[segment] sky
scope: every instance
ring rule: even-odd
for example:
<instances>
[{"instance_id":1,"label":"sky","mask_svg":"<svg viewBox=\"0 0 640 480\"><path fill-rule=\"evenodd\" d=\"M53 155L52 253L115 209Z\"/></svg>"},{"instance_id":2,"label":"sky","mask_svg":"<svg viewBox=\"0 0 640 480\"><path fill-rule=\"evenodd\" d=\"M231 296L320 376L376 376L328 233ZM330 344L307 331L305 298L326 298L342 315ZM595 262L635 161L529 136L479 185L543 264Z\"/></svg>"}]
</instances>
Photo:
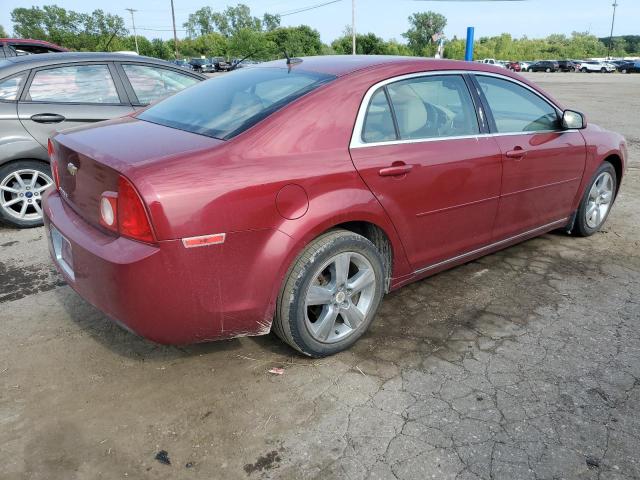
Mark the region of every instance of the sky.
<instances>
[{"instance_id":1,"label":"sky","mask_svg":"<svg viewBox=\"0 0 640 480\"><path fill-rule=\"evenodd\" d=\"M402 33L408 29L408 17L415 12L433 10L446 16L448 24L445 30L446 37L465 38L467 26L476 26L476 37L509 33L515 37L527 36L531 38L542 37L554 33L569 34L573 31L587 31L599 37L609 36L611 25L613 0L563 0L477 1L369 0L356 0L356 31L363 33L372 32L386 39L403 40ZM324 42L329 43L341 34L351 22L351 0L338 0L330 4L298 13L291 12L325 3L329 0L244 0L230 1L174 0L177 28L181 29L189 14L203 6L210 6L216 10L223 10L226 6L244 3L250 7L253 15L260 16L266 12L282 14L282 24L288 26L307 24L319 31ZM150 38L159 37L167 39L172 36L171 25L170 0L75 0L23 1L0 0L0 24L11 33L10 11L16 7L27 7L54 4L70 10L89 12L100 8L110 13L124 16L127 27L131 30L131 16L125 8L136 8L135 20L138 33ZM640 35L640 0L619 0L614 35ZM185 36L185 31L178 31L178 37Z\"/></svg>"}]
</instances>

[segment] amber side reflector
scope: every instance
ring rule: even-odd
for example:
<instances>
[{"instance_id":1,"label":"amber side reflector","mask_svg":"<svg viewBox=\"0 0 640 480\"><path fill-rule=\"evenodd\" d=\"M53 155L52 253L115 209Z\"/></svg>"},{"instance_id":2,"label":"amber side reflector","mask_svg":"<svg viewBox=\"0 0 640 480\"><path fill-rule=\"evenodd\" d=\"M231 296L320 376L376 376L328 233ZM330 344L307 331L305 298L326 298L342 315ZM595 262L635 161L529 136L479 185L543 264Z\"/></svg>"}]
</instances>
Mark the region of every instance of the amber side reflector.
<instances>
[{"instance_id":1,"label":"amber side reflector","mask_svg":"<svg viewBox=\"0 0 640 480\"><path fill-rule=\"evenodd\" d=\"M225 233L219 233L217 234L207 235L194 237L184 238L182 240L183 246L186 248L202 247L204 246L215 245L224 243L226 235Z\"/></svg>"}]
</instances>

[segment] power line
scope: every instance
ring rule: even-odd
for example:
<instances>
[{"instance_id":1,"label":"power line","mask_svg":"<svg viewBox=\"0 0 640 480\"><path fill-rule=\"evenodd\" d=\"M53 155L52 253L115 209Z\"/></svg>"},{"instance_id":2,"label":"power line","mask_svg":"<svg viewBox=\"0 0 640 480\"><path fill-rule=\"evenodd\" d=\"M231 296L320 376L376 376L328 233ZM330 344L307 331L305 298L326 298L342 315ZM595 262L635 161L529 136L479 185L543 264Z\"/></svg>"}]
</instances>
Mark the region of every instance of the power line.
<instances>
[{"instance_id":1,"label":"power line","mask_svg":"<svg viewBox=\"0 0 640 480\"><path fill-rule=\"evenodd\" d=\"M282 12L277 14L281 17L292 15L312 10L326 6L332 4L341 2L344 0L333 0L329 1L296 9L291 10Z\"/></svg>"}]
</instances>

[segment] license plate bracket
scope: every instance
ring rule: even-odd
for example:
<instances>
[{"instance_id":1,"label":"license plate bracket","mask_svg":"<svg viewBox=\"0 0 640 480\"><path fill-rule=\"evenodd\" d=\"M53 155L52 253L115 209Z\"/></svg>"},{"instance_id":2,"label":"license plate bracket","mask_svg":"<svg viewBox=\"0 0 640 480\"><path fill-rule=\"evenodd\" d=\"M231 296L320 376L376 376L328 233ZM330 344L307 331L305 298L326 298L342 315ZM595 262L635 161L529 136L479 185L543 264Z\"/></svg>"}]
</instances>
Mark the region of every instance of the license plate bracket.
<instances>
[{"instance_id":1,"label":"license plate bracket","mask_svg":"<svg viewBox=\"0 0 640 480\"><path fill-rule=\"evenodd\" d=\"M72 246L68 239L61 234L57 228L51 225L50 230L51 242L53 249L54 256L56 261L63 271L71 280L75 280L75 277L73 265L73 257Z\"/></svg>"}]
</instances>

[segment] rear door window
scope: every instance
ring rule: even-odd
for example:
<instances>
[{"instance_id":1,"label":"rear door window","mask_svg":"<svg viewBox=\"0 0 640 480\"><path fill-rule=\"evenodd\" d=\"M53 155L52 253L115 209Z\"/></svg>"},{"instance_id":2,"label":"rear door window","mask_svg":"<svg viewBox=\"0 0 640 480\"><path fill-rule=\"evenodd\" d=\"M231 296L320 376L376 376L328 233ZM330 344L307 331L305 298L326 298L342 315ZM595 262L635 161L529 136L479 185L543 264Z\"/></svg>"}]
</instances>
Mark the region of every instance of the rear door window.
<instances>
[{"instance_id":1,"label":"rear door window","mask_svg":"<svg viewBox=\"0 0 640 480\"><path fill-rule=\"evenodd\" d=\"M138 100L141 105L146 105L162 98L169 96L198 82L199 80L191 76L187 75L165 68L146 65L124 64L122 66Z\"/></svg>"},{"instance_id":2,"label":"rear door window","mask_svg":"<svg viewBox=\"0 0 640 480\"><path fill-rule=\"evenodd\" d=\"M36 71L27 93L27 100L52 103L76 103L99 104L119 104L120 100L112 77L107 65L72 65Z\"/></svg>"},{"instance_id":3,"label":"rear door window","mask_svg":"<svg viewBox=\"0 0 640 480\"><path fill-rule=\"evenodd\" d=\"M480 131L474 105L470 93L462 76L458 75L433 75L399 81L388 85L387 87L395 115L401 139L422 139L476 135Z\"/></svg>"},{"instance_id":4,"label":"rear door window","mask_svg":"<svg viewBox=\"0 0 640 480\"><path fill-rule=\"evenodd\" d=\"M26 77L26 72L6 79L0 80L0 100L7 101L16 101L18 93L22 84Z\"/></svg>"},{"instance_id":5,"label":"rear door window","mask_svg":"<svg viewBox=\"0 0 640 480\"><path fill-rule=\"evenodd\" d=\"M279 109L305 94L334 79L334 76L312 72L279 68L262 67L242 69L202 82L161 101L139 114L139 119L195 133L221 139L229 139L246 130Z\"/></svg>"},{"instance_id":6,"label":"rear door window","mask_svg":"<svg viewBox=\"0 0 640 480\"><path fill-rule=\"evenodd\" d=\"M380 88L372 97L366 113L362 135L362 140L367 143L397 140L397 134L390 105L384 88Z\"/></svg>"}]
</instances>

